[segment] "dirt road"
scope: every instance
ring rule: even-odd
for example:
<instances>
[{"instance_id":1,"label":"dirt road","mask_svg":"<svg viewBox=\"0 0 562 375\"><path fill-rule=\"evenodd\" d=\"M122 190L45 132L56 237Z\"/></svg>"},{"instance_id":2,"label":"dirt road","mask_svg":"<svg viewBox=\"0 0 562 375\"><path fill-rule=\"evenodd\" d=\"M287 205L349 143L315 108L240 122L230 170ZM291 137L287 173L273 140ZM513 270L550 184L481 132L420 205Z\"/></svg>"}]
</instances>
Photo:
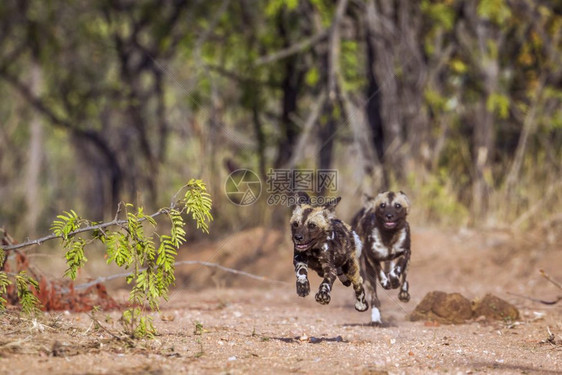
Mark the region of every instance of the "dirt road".
<instances>
[{"instance_id":1,"label":"dirt road","mask_svg":"<svg viewBox=\"0 0 562 375\"><path fill-rule=\"evenodd\" d=\"M367 326L370 314L353 310L353 291L339 284L335 286L332 302L327 306L317 305L311 296L304 299L296 296L290 262L281 237L270 237L261 229L214 243L208 243L190 252L188 258L215 261L287 283L263 282L200 267L182 268L178 280L189 283L189 287L177 287L160 313L153 314L159 335L153 340L135 342L132 346L116 340L106 331L97 327L86 314L51 313L36 322L7 317L0 319L0 374L56 373L61 374L173 374L180 373L203 374L299 373L310 374L319 372L370 374L487 373L562 374L562 304L547 306L512 295L507 292L551 299L562 293L540 276L538 269L543 268L562 281L562 253L555 243L531 247L504 233L458 232L443 233L435 230L419 230L414 233L414 252L410 272L412 300L406 304L399 302L395 292L382 293L382 311L387 327ZM519 322L485 322L478 319L461 325L439 325L428 322L409 322L408 315L427 292L432 290L455 291L473 299L490 292L516 305L522 314ZM98 319L111 332L119 332L118 312L98 313ZM311 279L312 288L318 287L318 279Z\"/></svg>"}]
</instances>

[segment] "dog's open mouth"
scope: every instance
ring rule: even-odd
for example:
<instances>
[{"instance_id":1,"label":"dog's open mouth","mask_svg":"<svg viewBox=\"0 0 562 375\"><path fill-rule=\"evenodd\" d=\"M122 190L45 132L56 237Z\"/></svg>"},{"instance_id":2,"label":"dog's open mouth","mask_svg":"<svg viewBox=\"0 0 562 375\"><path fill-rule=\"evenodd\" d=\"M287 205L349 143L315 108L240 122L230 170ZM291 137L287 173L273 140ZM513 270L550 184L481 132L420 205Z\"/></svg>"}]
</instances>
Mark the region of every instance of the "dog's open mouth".
<instances>
[{"instance_id":1,"label":"dog's open mouth","mask_svg":"<svg viewBox=\"0 0 562 375\"><path fill-rule=\"evenodd\" d=\"M384 224L385 228L390 229L392 229L396 227L397 223L396 221L385 221Z\"/></svg>"},{"instance_id":2,"label":"dog's open mouth","mask_svg":"<svg viewBox=\"0 0 562 375\"><path fill-rule=\"evenodd\" d=\"M298 244L294 243L296 244L294 245L297 250L302 251L309 249L312 245L312 242L314 241L311 241L307 243Z\"/></svg>"}]
</instances>

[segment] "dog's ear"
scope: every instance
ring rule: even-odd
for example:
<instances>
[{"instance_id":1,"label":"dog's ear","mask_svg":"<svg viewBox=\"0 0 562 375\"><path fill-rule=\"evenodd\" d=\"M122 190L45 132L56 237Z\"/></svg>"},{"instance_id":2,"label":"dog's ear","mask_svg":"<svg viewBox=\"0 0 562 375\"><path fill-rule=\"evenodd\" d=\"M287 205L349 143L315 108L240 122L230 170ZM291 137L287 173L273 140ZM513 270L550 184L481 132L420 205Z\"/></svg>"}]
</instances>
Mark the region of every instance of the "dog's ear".
<instances>
[{"instance_id":1,"label":"dog's ear","mask_svg":"<svg viewBox=\"0 0 562 375\"><path fill-rule=\"evenodd\" d=\"M409 211L411 204L409 199L406 194L402 191L399 191L398 193L403 200L404 200L406 204L405 207L407 212L409 212Z\"/></svg>"},{"instance_id":2,"label":"dog's ear","mask_svg":"<svg viewBox=\"0 0 562 375\"><path fill-rule=\"evenodd\" d=\"M374 197L366 193L363 193L363 197L367 203L368 202L371 201L375 199Z\"/></svg>"},{"instance_id":3,"label":"dog's ear","mask_svg":"<svg viewBox=\"0 0 562 375\"><path fill-rule=\"evenodd\" d=\"M323 206L326 210L334 212L335 208L341 200L341 196L335 199L331 199L325 204Z\"/></svg>"},{"instance_id":4,"label":"dog's ear","mask_svg":"<svg viewBox=\"0 0 562 375\"><path fill-rule=\"evenodd\" d=\"M299 191L296 196L297 200L296 201L298 206L305 204L310 204L311 202L310 196L305 192L301 192Z\"/></svg>"}]
</instances>

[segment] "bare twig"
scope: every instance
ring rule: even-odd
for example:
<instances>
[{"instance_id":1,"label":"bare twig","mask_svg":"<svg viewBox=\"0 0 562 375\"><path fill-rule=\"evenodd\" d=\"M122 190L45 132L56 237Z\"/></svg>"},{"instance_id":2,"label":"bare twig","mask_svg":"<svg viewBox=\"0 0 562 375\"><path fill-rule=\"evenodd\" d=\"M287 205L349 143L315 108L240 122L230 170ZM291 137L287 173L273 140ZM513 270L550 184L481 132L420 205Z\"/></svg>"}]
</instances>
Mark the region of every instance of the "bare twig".
<instances>
[{"instance_id":1,"label":"bare twig","mask_svg":"<svg viewBox=\"0 0 562 375\"><path fill-rule=\"evenodd\" d=\"M300 52L325 39L330 31L330 28L328 28L306 39L292 45L285 49L281 50L269 55L261 57L256 60L256 66L264 65L290 56Z\"/></svg>"},{"instance_id":2,"label":"bare twig","mask_svg":"<svg viewBox=\"0 0 562 375\"><path fill-rule=\"evenodd\" d=\"M562 284L559 282L550 277L545 271L541 269L540 272L543 277L550 282L556 286L557 288L562 289Z\"/></svg>"},{"instance_id":3,"label":"bare twig","mask_svg":"<svg viewBox=\"0 0 562 375\"><path fill-rule=\"evenodd\" d=\"M132 346L134 346L134 342L128 337L122 337L114 333L107 328L96 318L95 317L93 313L88 314L88 315L93 322L97 324L98 327L115 339L119 341L123 341L127 343Z\"/></svg>"},{"instance_id":4,"label":"bare twig","mask_svg":"<svg viewBox=\"0 0 562 375\"><path fill-rule=\"evenodd\" d=\"M68 236L69 237L85 232L100 230L112 226L121 226L127 224L128 220L115 220L115 219L109 222L89 226L78 229L69 233ZM1 248L5 251L9 251L32 246L35 245L40 245L47 241L63 237L52 234L37 239L28 241L21 243L3 247ZM159 216L168 212L168 208L163 208L149 216L152 218L155 218ZM148 219L144 218L138 220L142 222Z\"/></svg>"}]
</instances>

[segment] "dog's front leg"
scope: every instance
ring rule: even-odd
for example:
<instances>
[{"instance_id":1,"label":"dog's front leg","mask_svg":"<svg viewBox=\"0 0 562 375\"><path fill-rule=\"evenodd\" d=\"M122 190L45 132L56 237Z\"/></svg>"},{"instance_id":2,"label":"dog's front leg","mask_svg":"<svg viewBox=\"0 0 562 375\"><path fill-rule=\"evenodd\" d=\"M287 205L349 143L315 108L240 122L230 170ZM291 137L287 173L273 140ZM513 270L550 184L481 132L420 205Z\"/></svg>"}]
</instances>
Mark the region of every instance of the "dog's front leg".
<instances>
[{"instance_id":1,"label":"dog's front leg","mask_svg":"<svg viewBox=\"0 0 562 375\"><path fill-rule=\"evenodd\" d=\"M308 278L308 260L306 254L300 253L295 252L293 263L294 263L296 278L296 290L298 295L302 297L306 297L310 292L310 286Z\"/></svg>"},{"instance_id":2,"label":"dog's front leg","mask_svg":"<svg viewBox=\"0 0 562 375\"><path fill-rule=\"evenodd\" d=\"M389 279L383 269L379 261L375 261L375 267L377 276L378 275L381 286L385 289L389 289L391 288L391 284Z\"/></svg>"},{"instance_id":3,"label":"dog's front leg","mask_svg":"<svg viewBox=\"0 0 562 375\"><path fill-rule=\"evenodd\" d=\"M356 257L352 257L344 266L346 279L348 279L353 286L355 293L356 298L355 309L358 311L362 312L367 310L369 306L366 300L366 296L365 291L363 285L363 280L360 274L359 267L359 263Z\"/></svg>"},{"instance_id":4,"label":"dog's front leg","mask_svg":"<svg viewBox=\"0 0 562 375\"><path fill-rule=\"evenodd\" d=\"M322 250L319 259L322 269L323 276L323 280L320 285L317 293L315 296L316 301L321 304L329 304L331 297L330 293L334 282L337 276L337 272L336 268L334 264L333 254L327 242L322 246Z\"/></svg>"},{"instance_id":5,"label":"dog's front leg","mask_svg":"<svg viewBox=\"0 0 562 375\"><path fill-rule=\"evenodd\" d=\"M397 263L395 267L392 272L396 273L400 278L400 291L398 295L399 300L403 302L408 302L410 299L409 288L409 284L406 279L407 273L407 266L409 258L409 253L405 254Z\"/></svg>"}]
</instances>

